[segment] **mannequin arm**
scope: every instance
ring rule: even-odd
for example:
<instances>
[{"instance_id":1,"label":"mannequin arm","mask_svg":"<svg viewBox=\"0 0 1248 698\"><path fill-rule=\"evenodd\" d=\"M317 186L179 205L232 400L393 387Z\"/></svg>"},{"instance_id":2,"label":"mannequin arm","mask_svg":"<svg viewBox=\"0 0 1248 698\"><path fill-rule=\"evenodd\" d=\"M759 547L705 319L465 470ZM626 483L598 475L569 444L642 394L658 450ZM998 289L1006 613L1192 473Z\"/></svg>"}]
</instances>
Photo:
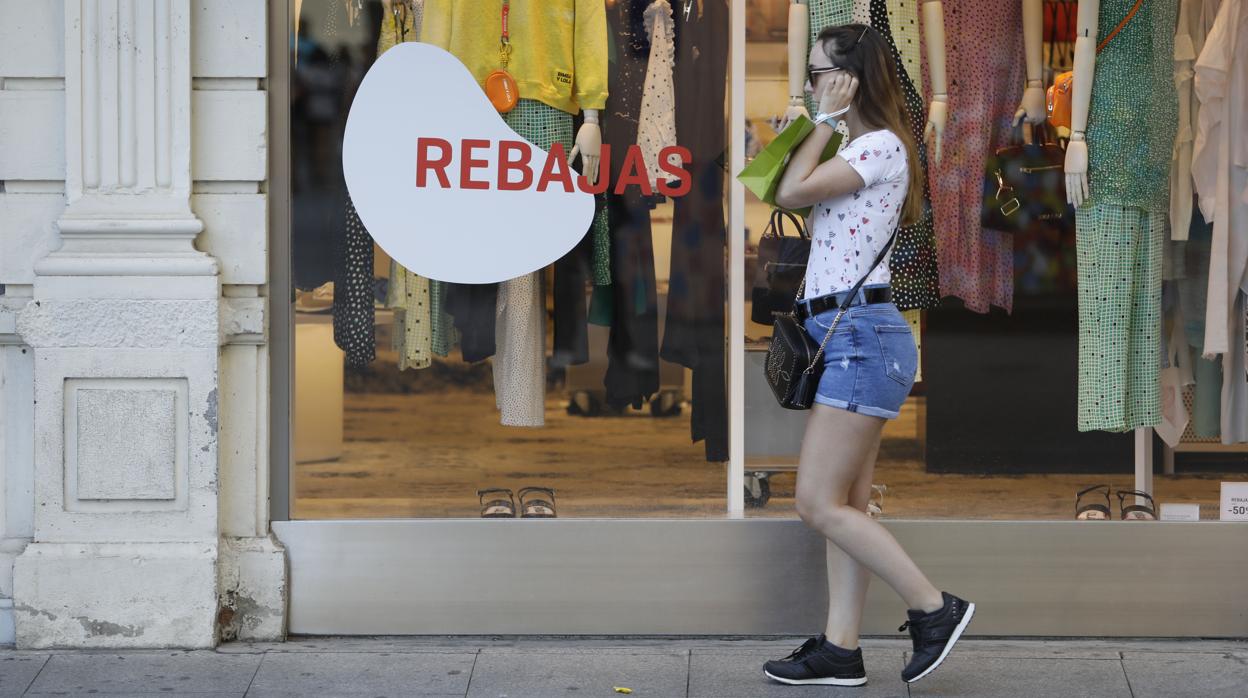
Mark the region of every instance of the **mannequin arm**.
<instances>
[{"instance_id":1,"label":"mannequin arm","mask_svg":"<svg viewBox=\"0 0 1248 698\"><path fill-rule=\"evenodd\" d=\"M932 93L932 102L929 108L929 116L924 135L924 139L932 150L933 162L939 162L941 155L941 148L948 117L948 93L946 71L946 37L942 2L938 0L926 0L923 5L923 27Z\"/></svg>"},{"instance_id":2,"label":"mannequin arm","mask_svg":"<svg viewBox=\"0 0 1248 698\"><path fill-rule=\"evenodd\" d=\"M808 5L803 0L792 0L789 7L788 24L788 71L789 103L784 114L783 123L787 125L799 116L810 116L805 108L804 99L809 53L809 39L810 33Z\"/></svg>"},{"instance_id":3,"label":"mannequin arm","mask_svg":"<svg viewBox=\"0 0 1248 698\"><path fill-rule=\"evenodd\" d=\"M1029 124L1041 124L1046 118L1046 97L1043 85L1043 0L1022 0L1022 13L1027 79L1021 103L1015 117L1015 126L1025 118Z\"/></svg>"},{"instance_id":4,"label":"mannequin arm","mask_svg":"<svg viewBox=\"0 0 1248 698\"><path fill-rule=\"evenodd\" d=\"M1095 49L1097 25L1099 14L1099 0L1081 0L1078 7L1074 65L1072 104L1072 135L1067 147L1065 163L1066 186L1068 202L1077 207L1081 206L1089 197L1088 170L1088 145L1085 139L1094 76L1096 55Z\"/></svg>"},{"instance_id":5,"label":"mannequin arm","mask_svg":"<svg viewBox=\"0 0 1248 698\"><path fill-rule=\"evenodd\" d=\"M598 177L602 142L601 129L599 123L599 111L595 109L585 109L583 113L584 121L576 135L574 146L567 158L570 166L579 154L582 159L583 173L590 184L596 184Z\"/></svg>"}]
</instances>

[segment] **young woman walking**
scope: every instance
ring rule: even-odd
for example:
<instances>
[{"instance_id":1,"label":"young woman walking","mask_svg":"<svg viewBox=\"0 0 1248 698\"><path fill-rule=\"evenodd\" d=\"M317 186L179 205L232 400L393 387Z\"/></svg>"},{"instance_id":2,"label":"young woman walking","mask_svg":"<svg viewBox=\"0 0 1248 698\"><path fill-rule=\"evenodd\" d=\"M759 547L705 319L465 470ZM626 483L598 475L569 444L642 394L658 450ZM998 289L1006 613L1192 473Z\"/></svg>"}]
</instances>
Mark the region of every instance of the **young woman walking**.
<instances>
[{"instance_id":1,"label":"young woman walking","mask_svg":"<svg viewBox=\"0 0 1248 698\"><path fill-rule=\"evenodd\" d=\"M820 106L815 129L793 154L777 188L776 203L786 208L813 206L810 220L813 242L798 314L815 342L823 342L846 295L864 275L866 281L825 345L823 372L803 440L797 480L796 508L803 521L827 538L829 609L825 633L809 640L785 659L766 662L766 676L786 684L863 685L867 680L858 638L870 573L878 575L900 595L909 608L906 624L915 647L901 678L912 683L934 670L945 658L972 619L976 605L935 588L886 529L866 514L883 424L897 416L913 385L919 359L910 327L891 300L887 254L898 226L916 221L922 214L922 176L892 55L883 36L865 25L852 24L826 28L820 34L809 57L809 76ZM821 164L819 160L839 117L848 126L848 143L837 156Z\"/></svg>"}]
</instances>

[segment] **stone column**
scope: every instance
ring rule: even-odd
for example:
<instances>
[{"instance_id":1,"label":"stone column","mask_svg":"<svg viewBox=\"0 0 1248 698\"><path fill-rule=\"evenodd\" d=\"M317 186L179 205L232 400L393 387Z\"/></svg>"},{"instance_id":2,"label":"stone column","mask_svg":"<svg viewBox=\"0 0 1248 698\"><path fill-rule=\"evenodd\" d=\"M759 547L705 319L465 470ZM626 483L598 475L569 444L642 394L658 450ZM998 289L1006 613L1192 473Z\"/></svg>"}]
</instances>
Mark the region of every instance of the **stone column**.
<instances>
[{"instance_id":1,"label":"stone column","mask_svg":"<svg viewBox=\"0 0 1248 698\"><path fill-rule=\"evenodd\" d=\"M204 225L191 210L192 103L190 0L65 0L66 209L57 222L62 246L37 262L31 299L17 315L16 333L34 354L34 539L14 561L14 614L18 647L212 647L217 641L221 591L219 560L228 549L234 593L248 585L238 582L238 567L255 566L257 554L270 568L281 565L281 550L267 540L267 521L246 540L221 541L218 452L221 347L225 343L263 335L262 299L223 299L217 260L193 245Z\"/></svg>"}]
</instances>

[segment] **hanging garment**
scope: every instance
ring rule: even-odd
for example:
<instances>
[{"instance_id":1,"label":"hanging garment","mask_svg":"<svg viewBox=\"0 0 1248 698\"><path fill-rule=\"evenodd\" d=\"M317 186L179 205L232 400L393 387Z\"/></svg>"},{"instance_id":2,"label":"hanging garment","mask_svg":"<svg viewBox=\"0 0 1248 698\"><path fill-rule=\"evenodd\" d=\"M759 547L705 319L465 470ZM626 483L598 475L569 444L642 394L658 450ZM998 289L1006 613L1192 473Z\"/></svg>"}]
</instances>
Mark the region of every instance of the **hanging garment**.
<instances>
[{"instance_id":1,"label":"hanging garment","mask_svg":"<svg viewBox=\"0 0 1248 698\"><path fill-rule=\"evenodd\" d=\"M571 115L585 109L603 109L607 98L607 48L603 0L543 0L539 2L511 2L509 20L512 50L507 69L516 80L520 97L539 101ZM503 0L425 0L423 41L443 48L458 57L482 85L489 74L501 67L499 50Z\"/></svg>"},{"instance_id":2,"label":"hanging garment","mask_svg":"<svg viewBox=\"0 0 1248 698\"><path fill-rule=\"evenodd\" d=\"M1195 62L1201 51L1221 0L1180 0L1175 37L1175 83L1178 96L1178 127L1171 173L1171 202L1170 217L1173 240L1186 240L1192 216L1193 181L1192 174L1192 157L1200 106L1200 101L1194 91Z\"/></svg>"},{"instance_id":3,"label":"hanging garment","mask_svg":"<svg viewBox=\"0 0 1248 698\"><path fill-rule=\"evenodd\" d=\"M675 99L673 91L674 34L671 5L667 0L654 0L645 11L644 22L650 45L648 62L638 123L637 144L641 151L650 182L667 181L671 176L660 166L660 155L663 149L676 146ZM675 169L682 165L674 155L668 158Z\"/></svg>"},{"instance_id":4,"label":"hanging garment","mask_svg":"<svg viewBox=\"0 0 1248 698\"><path fill-rule=\"evenodd\" d=\"M1199 438L1217 438L1221 432L1221 396L1223 381L1220 356L1210 359L1203 357L1212 232L1212 225L1205 222L1197 206L1192 216L1186 241L1182 243L1184 275L1177 281L1181 311L1185 327L1185 335L1194 356L1194 375L1196 383L1193 395L1193 432Z\"/></svg>"},{"instance_id":5,"label":"hanging garment","mask_svg":"<svg viewBox=\"0 0 1248 698\"><path fill-rule=\"evenodd\" d=\"M399 356L399 369L420 369L429 367L432 361L435 324L434 318L444 315L440 293L435 306L431 280L411 272L392 259L386 305L394 310L395 318L393 349ZM423 1L394 0L384 14L378 46L379 54L400 43L419 40L423 15Z\"/></svg>"},{"instance_id":6,"label":"hanging garment","mask_svg":"<svg viewBox=\"0 0 1248 698\"><path fill-rule=\"evenodd\" d=\"M935 308L940 302L940 290L936 242L929 186L925 176L923 186L923 211L920 219L914 224L900 228L889 262L895 304L902 310ZM883 0L869 0L868 23L883 35L892 51L898 70L909 119L910 134L917 146L919 162L915 165L927 171L928 157L923 135L926 123L926 109L918 88L910 76L919 74L910 70L918 65L908 65L898 47L898 36L894 35L890 18L890 5ZM917 45L917 2L899 3L898 15L904 18L899 27L909 33L901 35L906 46Z\"/></svg>"},{"instance_id":7,"label":"hanging garment","mask_svg":"<svg viewBox=\"0 0 1248 698\"><path fill-rule=\"evenodd\" d=\"M333 297L333 340L346 355L347 366L362 368L377 357L376 318L373 276L373 236L368 233L348 194L342 241L339 245ZM383 12L378 16L378 7L369 7L367 18L377 30L377 56L401 40L412 39L418 30L418 14L411 9L423 5L422 0L408 4L399 4L393 12ZM354 25L359 18L353 16L349 24ZM351 11L351 2L347 2L347 12ZM337 12L331 11L330 17L336 17ZM371 63L373 55L365 58Z\"/></svg>"},{"instance_id":8,"label":"hanging garment","mask_svg":"<svg viewBox=\"0 0 1248 698\"><path fill-rule=\"evenodd\" d=\"M335 293L333 315L335 343L344 351L347 366L364 367L376 358L374 274L374 241L364 226L348 195L345 207L345 226L336 267ZM367 17L377 30L376 55L380 55L396 44L406 40L415 40L419 30L419 10L423 5L423 0L410 0L395 3L390 12L379 12L381 8L370 6ZM420 360L403 358L418 353L400 345L400 366L420 366ZM408 320L415 321L421 309L403 306L399 313L406 312ZM396 329L394 337L399 340L407 335L406 329ZM391 280L395 278L396 265L391 264ZM370 64L374 57L369 55L365 60ZM406 294L399 294L400 299L406 299ZM429 311L426 303L424 313Z\"/></svg>"},{"instance_id":9,"label":"hanging garment","mask_svg":"<svg viewBox=\"0 0 1248 698\"><path fill-rule=\"evenodd\" d=\"M1183 397L1184 391L1195 383L1192 358L1184 332L1184 320L1177 299L1177 286L1173 281L1163 284L1163 304L1169 328L1164 342L1165 364L1160 373L1160 391L1161 419L1156 429L1158 435L1171 448L1177 447L1191 420L1191 416Z\"/></svg>"},{"instance_id":10,"label":"hanging garment","mask_svg":"<svg viewBox=\"0 0 1248 698\"><path fill-rule=\"evenodd\" d=\"M610 228L610 330L608 340L608 362L604 383L606 404L614 407L639 406L659 389L659 372L657 297L651 219L652 201L636 187L628 187L621 195L610 189L606 195L606 215ZM608 12L609 34L612 40L609 98L603 128L604 143L611 146L610 182L618 182L627 149L637 143L650 48L643 15L648 3L640 0L618 3Z\"/></svg>"},{"instance_id":11,"label":"hanging garment","mask_svg":"<svg viewBox=\"0 0 1248 698\"><path fill-rule=\"evenodd\" d=\"M475 284L444 283L445 311L450 314L455 332L458 337L463 360L470 363L485 360L496 353L496 306L499 283Z\"/></svg>"},{"instance_id":12,"label":"hanging garment","mask_svg":"<svg viewBox=\"0 0 1248 698\"><path fill-rule=\"evenodd\" d=\"M442 358L448 356L460 339L454 326L452 317L446 309L446 299L447 283L430 279L429 286L430 312L431 316L431 351Z\"/></svg>"},{"instance_id":13,"label":"hanging garment","mask_svg":"<svg viewBox=\"0 0 1248 698\"><path fill-rule=\"evenodd\" d=\"M361 222L351 200L347 197L342 255L334 285L333 330L335 344L344 351L347 367L364 368L375 359L375 305L373 279L374 248L372 239Z\"/></svg>"},{"instance_id":14,"label":"hanging garment","mask_svg":"<svg viewBox=\"0 0 1248 698\"><path fill-rule=\"evenodd\" d=\"M981 227L982 177L987 156L1009 140L1026 77L1022 33L1021 4L1015 0L962 0L948 4L944 19L946 32L949 117L943 140L941 160L928 162L928 178L934 211L941 294L961 298L969 310L986 314L993 305L1011 311L1013 296L1013 236Z\"/></svg>"},{"instance_id":15,"label":"hanging garment","mask_svg":"<svg viewBox=\"0 0 1248 698\"><path fill-rule=\"evenodd\" d=\"M589 357L587 292L591 285L591 261L593 242L592 236L587 235L567 254L555 263L553 277L554 323L554 343L549 366L557 368L588 363Z\"/></svg>"},{"instance_id":16,"label":"hanging garment","mask_svg":"<svg viewBox=\"0 0 1248 698\"><path fill-rule=\"evenodd\" d=\"M1248 289L1248 184L1248 134L1243 124L1248 123L1248 3L1243 0L1223 0L1195 66L1195 88L1200 104L1193 158L1193 175L1201 213L1213 222L1213 231L1204 355L1223 355L1222 436L1223 443L1248 442L1248 386L1245 382L1245 344L1244 291Z\"/></svg>"},{"instance_id":17,"label":"hanging garment","mask_svg":"<svg viewBox=\"0 0 1248 698\"><path fill-rule=\"evenodd\" d=\"M430 283L428 279L410 272L392 260L391 265L391 274L387 297L387 306L394 309L395 323L392 348L399 356L398 366L400 370L428 368L432 363L432 326L430 308Z\"/></svg>"},{"instance_id":18,"label":"hanging garment","mask_svg":"<svg viewBox=\"0 0 1248 698\"><path fill-rule=\"evenodd\" d=\"M1161 250L1169 225L1169 176L1177 126L1177 97L1174 78L1174 36L1177 7L1174 3L1146 3L1096 59L1087 132L1090 200L1076 211L1080 332L1079 430L1123 431L1156 425L1161 417L1158 387L1161 315ZM1098 36L1106 36L1135 4L1134 0L1105 0L1100 7Z\"/></svg>"},{"instance_id":19,"label":"hanging garment","mask_svg":"<svg viewBox=\"0 0 1248 698\"><path fill-rule=\"evenodd\" d=\"M676 30L677 57L675 70L677 131L679 142L692 151L692 191L675 201L669 291L661 354L664 359L693 369L691 436L695 442L704 440L707 461L728 460L727 397L725 379L725 270L726 232L723 208L725 171L723 162L727 147L726 120L723 115L726 86L721 76L726 75L730 35L727 0L686 0L677 15Z\"/></svg>"}]
</instances>

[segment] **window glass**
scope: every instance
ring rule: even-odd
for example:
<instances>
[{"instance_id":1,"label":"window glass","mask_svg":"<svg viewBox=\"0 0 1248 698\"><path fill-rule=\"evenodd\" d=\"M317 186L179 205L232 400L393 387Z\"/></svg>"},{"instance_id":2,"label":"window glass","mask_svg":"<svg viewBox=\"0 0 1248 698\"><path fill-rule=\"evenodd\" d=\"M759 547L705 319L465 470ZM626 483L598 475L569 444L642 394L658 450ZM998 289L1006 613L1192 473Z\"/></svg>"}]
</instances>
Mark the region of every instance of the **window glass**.
<instances>
[{"instance_id":1,"label":"window glass","mask_svg":"<svg viewBox=\"0 0 1248 698\"><path fill-rule=\"evenodd\" d=\"M506 2L511 59L506 66L518 85L519 103L501 118L510 130L546 151L593 139L590 109L597 111L610 189L595 199L595 218L574 250L536 272L494 284L461 284L409 272L372 239L344 184L343 133L355 93L378 56L404 42L425 41L454 53L482 84L495 68L503 21L504 0L303 0L294 2L291 131L293 277L295 286L293 519L557 515L561 517L691 517L724 515L728 434L725 365L725 235L729 6L728 0L676 0L668 4L625 0ZM686 149L687 194L662 195L652 165L655 155L671 145ZM394 158L411 157L416 137L404 113L393 114ZM643 182L622 187L633 150L643 153ZM447 236L473 236L474 212L465 209ZM413 230L429 223L414 206L409 213ZM431 96L426 109L447 108Z\"/></svg>"}]
</instances>

